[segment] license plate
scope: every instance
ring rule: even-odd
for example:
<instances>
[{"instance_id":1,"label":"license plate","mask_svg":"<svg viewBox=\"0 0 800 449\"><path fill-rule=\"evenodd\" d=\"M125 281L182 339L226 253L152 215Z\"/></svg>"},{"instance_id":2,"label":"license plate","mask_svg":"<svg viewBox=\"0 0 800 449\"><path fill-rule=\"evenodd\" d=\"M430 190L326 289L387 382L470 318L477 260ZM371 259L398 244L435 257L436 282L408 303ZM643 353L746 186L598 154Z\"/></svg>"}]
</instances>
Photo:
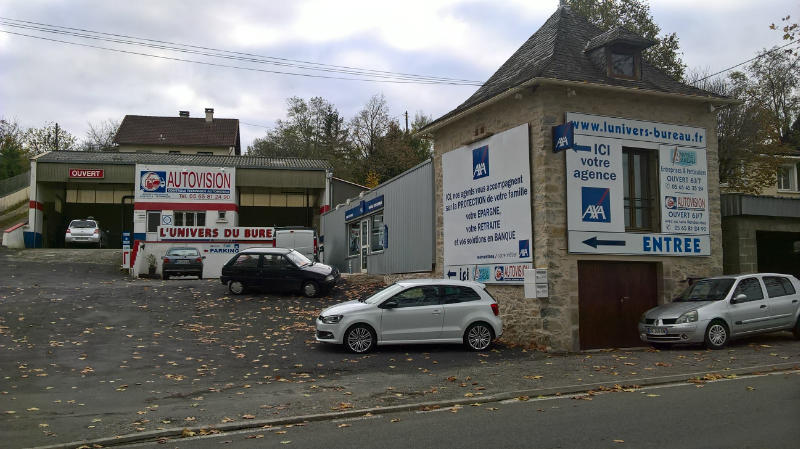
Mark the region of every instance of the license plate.
<instances>
[{"instance_id":1,"label":"license plate","mask_svg":"<svg viewBox=\"0 0 800 449\"><path fill-rule=\"evenodd\" d=\"M662 327L648 327L646 332L650 335L666 335L667 333L667 329Z\"/></svg>"},{"instance_id":2,"label":"license plate","mask_svg":"<svg viewBox=\"0 0 800 449\"><path fill-rule=\"evenodd\" d=\"M181 264L188 264L191 262L188 260L177 260L176 263Z\"/></svg>"}]
</instances>

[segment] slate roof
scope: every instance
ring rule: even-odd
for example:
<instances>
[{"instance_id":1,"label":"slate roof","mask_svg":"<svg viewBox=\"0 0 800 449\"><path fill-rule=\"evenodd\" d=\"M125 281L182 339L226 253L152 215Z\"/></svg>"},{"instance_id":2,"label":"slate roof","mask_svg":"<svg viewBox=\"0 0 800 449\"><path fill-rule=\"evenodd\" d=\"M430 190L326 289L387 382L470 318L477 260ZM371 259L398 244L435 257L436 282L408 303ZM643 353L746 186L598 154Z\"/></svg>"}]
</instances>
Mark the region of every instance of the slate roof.
<instances>
[{"instance_id":1,"label":"slate roof","mask_svg":"<svg viewBox=\"0 0 800 449\"><path fill-rule=\"evenodd\" d=\"M285 158L273 158L253 156L232 156L210 155L155 153L137 153L74 151L54 151L40 155L35 159L39 162L124 165L138 164L203 166L271 169L316 170L332 169L328 161L320 159Z\"/></svg>"},{"instance_id":2,"label":"slate roof","mask_svg":"<svg viewBox=\"0 0 800 449\"><path fill-rule=\"evenodd\" d=\"M607 31L589 40L585 47L585 51L590 51L594 49L602 47L612 42L622 42L641 49L644 49L656 44L656 42L638 35L622 27L617 27Z\"/></svg>"},{"instance_id":3,"label":"slate roof","mask_svg":"<svg viewBox=\"0 0 800 449\"><path fill-rule=\"evenodd\" d=\"M541 78L634 88L650 91L722 99L726 98L687 85L677 81L645 61L642 61L642 80L627 80L608 77L605 69L594 64L586 51L587 44L594 39L599 42L619 36L628 38L632 34L623 29L616 29L606 33L566 6L560 6L552 16L470 97L455 109L434 121L421 130L422 132L470 108L486 101L533 78ZM645 39L637 36L640 41Z\"/></svg>"},{"instance_id":4,"label":"slate roof","mask_svg":"<svg viewBox=\"0 0 800 449\"><path fill-rule=\"evenodd\" d=\"M121 123L114 140L116 144L172 146L217 147L236 147L239 139L239 119L214 118L210 123L203 118L175 117L167 117L132 115L126 115Z\"/></svg>"}]
</instances>

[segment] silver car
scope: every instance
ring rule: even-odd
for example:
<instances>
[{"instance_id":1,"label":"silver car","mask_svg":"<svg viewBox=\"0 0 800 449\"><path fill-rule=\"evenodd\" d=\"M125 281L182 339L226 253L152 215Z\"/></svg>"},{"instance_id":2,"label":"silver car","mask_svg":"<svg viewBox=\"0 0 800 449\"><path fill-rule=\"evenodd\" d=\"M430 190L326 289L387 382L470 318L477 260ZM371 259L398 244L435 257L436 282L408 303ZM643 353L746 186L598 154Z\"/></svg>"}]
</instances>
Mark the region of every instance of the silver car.
<instances>
[{"instance_id":1,"label":"silver car","mask_svg":"<svg viewBox=\"0 0 800 449\"><path fill-rule=\"evenodd\" d=\"M108 245L107 238L107 233L102 229L97 221L91 217L90 218L72 220L68 226L65 235L65 246L78 244L95 245L101 248Z\"/></svg>"},{"instance_id":2,"label":"silver car","mask_svg":"<svg viewBox=\"0 0 800 449\"><path fill-rule=\"evenodd\" d=\"M800 281L792 275L765 273L758 273L707 278L695 282L672 302L649 310L642 315L638 327L641 340L658 348L677 343L704 343L709 349L722 349L731 339L761 333L792 329L795 337L800 338Z\"/></svg>"},{"instance_id":3,"label":"silver car","mask_svg":"<svg viewBox=\"0 0 800 449\"><path fill-rule=\"evenodd\" d=\"M316 339L321 342L343 344L346 350L357 353L366 353L378 345L424 343L462 343L472 350L479 351L487 349L495 338L500 337L503 331L497 302L485 291L485 285L476 282L435 279L417 279L398 282L363 300L355 300L339 304L324 310L316 320Z\"/></svg>"}]
</instances>

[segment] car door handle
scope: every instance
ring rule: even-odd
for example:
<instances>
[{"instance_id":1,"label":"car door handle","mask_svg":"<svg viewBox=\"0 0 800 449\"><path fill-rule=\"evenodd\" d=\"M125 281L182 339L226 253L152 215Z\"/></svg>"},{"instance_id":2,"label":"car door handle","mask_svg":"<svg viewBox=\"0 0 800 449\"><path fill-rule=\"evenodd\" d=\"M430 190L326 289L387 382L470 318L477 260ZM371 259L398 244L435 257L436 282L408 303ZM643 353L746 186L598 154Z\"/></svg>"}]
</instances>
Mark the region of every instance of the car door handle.
<instances>
[{"instance_id":1,"label":"car door handle","mask_svg":"<svg viewBox=\"0 0 800 449\"><path fill-rule=\"evenodd\" d=\"M792 301L792 303L796 303L799 301L796 299Z\"/></svg>"},{"instance_id":2,"label":"car door handle","mask_svg":"<svg viewBox=\"0 0 800 449\"><path fill-rule=\"evenodd\" d=\"M765 305L761 305L760 308L763 308L761 309L766 308L768 307Z\"/></svg>"},{"instance_id":3,"label":"car door handle","mask_svg":"<svg viewBox=\"0 0 800 449\"><path fill-rule=\"evenodd\" d=\"M438 315L441 314L441 310L440 309L436 309L432 311L433 316L434 315Z\"/></svg>"}]
</instances>

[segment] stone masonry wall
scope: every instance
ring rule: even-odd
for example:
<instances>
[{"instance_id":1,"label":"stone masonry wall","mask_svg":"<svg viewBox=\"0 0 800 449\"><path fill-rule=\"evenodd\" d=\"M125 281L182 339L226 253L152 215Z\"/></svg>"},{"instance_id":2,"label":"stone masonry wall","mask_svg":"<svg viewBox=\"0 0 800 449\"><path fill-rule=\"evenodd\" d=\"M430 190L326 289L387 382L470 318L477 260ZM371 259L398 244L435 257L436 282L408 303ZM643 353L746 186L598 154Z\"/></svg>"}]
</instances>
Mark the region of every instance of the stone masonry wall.
<instances>
[{"instance_id":1,"label":"stone masonry wall","mask_svg":"<svg viewBox=\"0 0 800 449\"><path fill-rule=\"evenodd\" d=\"M709 112L707 103L660 97L633 92L629 93L610 92L589 87L568 87L547 85L526 90L469 115L436 131L434 150L436 225L436 276L441 278L443 263L442 183L441 162L442 154L484 137L527 123L530 127L530 148L534 267L548 269L549 297L545 299L524 299L522 286L489 286L488 290L499 302L505 329L504 341L540 347L550 351L579 351L578 260L594 260L656 262L659 271L658 302L662 303L686 285L680 282L688 276L706 276L722 274L722 244L717 151L715 130L716 114ZM572 255L567 253L566 170L564 153L553 154L551 127L564 122L566 111L706 128L709 202L711 237L711 257L675 257Z\"/></svg>"}]
</instances>

